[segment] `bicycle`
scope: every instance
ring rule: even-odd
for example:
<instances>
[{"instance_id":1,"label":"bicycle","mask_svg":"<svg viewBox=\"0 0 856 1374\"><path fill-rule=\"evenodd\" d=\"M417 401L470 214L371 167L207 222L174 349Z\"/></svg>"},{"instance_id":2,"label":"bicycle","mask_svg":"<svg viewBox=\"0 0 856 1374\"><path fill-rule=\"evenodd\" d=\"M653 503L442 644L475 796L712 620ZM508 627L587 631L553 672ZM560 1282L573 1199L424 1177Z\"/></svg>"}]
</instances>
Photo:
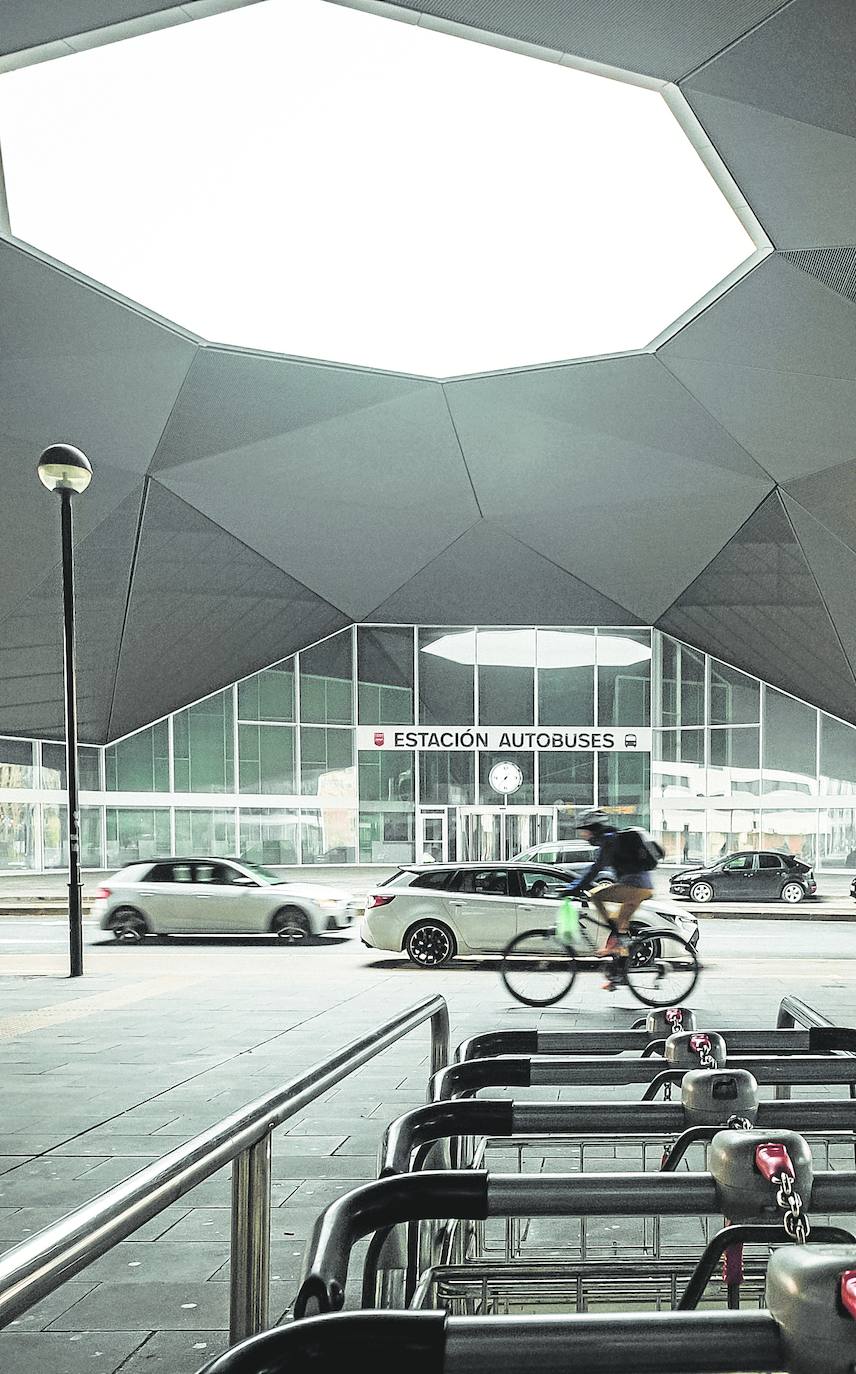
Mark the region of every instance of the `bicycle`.
<instances>
[{"instance_id":1,"label":"bicycle","mask_svg":"<svg viewBox=\"0 0 856 1374\"><path fill-rule=\"evenodd\" d=\"M697 954L684 938L666 927L631 936L626 945L626 953L614 953L599 957L614 988L625 985L641 1004L652 1007L679 1005L686 1001L696 984L700 972ZM576 979L580 947L569 933L560 935L555 927L535 928L515 936L504 949L500 971L503 984L516 1000L528 1006L543 1007L554 1005L569 993ZM601 925L586 912L580 916L579 925Z\"/></svg>"}]
</instances>

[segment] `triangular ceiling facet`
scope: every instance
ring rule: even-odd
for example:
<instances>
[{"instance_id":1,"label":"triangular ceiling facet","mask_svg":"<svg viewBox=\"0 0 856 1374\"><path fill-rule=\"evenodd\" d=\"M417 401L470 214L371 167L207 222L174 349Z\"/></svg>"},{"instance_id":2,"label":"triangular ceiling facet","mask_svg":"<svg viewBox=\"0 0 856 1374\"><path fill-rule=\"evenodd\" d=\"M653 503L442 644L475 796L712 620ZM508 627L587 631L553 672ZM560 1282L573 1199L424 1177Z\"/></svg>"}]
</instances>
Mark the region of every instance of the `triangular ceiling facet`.
<instances>
[{"instance_id":1,"label":"triangular ceiling facet","mask_svg":"<svg viewBox=\"0 0 856 1374\"><path fill-rule=\"evenodd\" d=\"M658 627L762 679L852 721L856 721L856 682L814 577L777 492L773 493L659 621Z\"/></svg>"},{"instance_id":2,"label":"triangular ceiling facet","mask_svg":"<svg viewBox=\"0 0 856 1374\"><path fill-rule=\"evenodd\" d=\"M344 369L206 350L199 358L171 418L153 466L161 483L262 555L356 619L385 598L478 518L479 512L440 385Z\"/></svg>"},{"instance_id":3,"label":"triangular ceiling facet","mask_svg":"<svg viewBox=\"0 0 856 1374\"><path fill-rule=\"evenodd\" d=\"M347 617L151 479L144 503L142 528L135 562L109 729L110 739L118 737L241 678L348 624Z\"/></svg>"},{"instance_id":4,"label":"triangular ceiling facet","mask_svg":"<svg viewBox=\"0 0 856 1374\"><path fill-rule=\"evenodd\" d=\"M856 553L834 537L797 501L784 494L783 499L787 512L852 668L856 673L856 603L852 590L856 584ZM854 702L850 718L856 713L856 693Z\"/></svg>"},{"instance_id":5,"label":"triangular ceiling facet","mask_svg":"<svg viewBox=\"0 0 856 1374\"><path fill-rule=\"evenodd\" d=\"M483 520L460 537L366 618L371 620L429 624L534 625L627 625L640 623L633 614L547 560L495 524Z\"/></svg>"},{"instance_id":6,"label":"triangular ceiling facet","mask_svg":"<svg viewBox=\"0 0 856 1374\"><path fill-rule=\"evenodd\" d=\"M81 740L100 744L106 740L129 582L130 558L138 528L143 487L141 483L98 527L75 545L78 730ZM64 732L62 608L61 570L55 568L13 612L0 621L0 731L62 739ZM157 651L154 647L149 673L156 672Z\"/></svg>"},{"instance_id":7,"label":"triangular ceiling facet","mask_svg":"<svg viewBox=\"0 0 856 1374\"><path fill-rule=\"evenodd\" d=\"M445 384L458 434L484 515L520 537L525 543L648 623L664 610L704 563L709 561L772 488L771 481L654 357L639 356L484 377Z\"/></svg>"}]
</instances>

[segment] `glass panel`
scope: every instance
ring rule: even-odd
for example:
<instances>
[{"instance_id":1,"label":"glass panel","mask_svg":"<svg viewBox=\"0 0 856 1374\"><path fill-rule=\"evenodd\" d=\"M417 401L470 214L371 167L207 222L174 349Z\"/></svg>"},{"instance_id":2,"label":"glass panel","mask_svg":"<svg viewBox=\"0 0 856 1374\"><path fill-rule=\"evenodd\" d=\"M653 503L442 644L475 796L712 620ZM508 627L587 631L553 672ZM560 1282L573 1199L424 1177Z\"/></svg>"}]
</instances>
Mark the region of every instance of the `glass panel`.
<instances>
[{"instance_id":1,"label":"glass panel","mask_svg":"<svg viewBox=\"0 0 856 1374\"><path fill-rule=\"evenodd\" d=\"M188 808L175 808L175 852L193 856L212 855L229 856L236 854L234 811L229 810L199 810Z\"/></svg>"},{"instance_id":2,"label":"glass panel","mask_svg":"<svg viewBox=\"0 0 856 1374\"><path fill-rule=\"evenodd\" d=\"M413 809L402 807L398 810L364 808L359 812L359 835L360 861L365 863L386 864L405 864L415 862L415 819Z\"/></svg>"},{"instance_id":3,"label":"glass panel","mask_svg":"<svg viewBox=\"0 0 856 1374\"><path fill-rule=\"evenodd\" d=\"M0 869L24 869L35 867L36 829L36 808L32 805L11 801L0 803Z\"/></svg>"},{"instance_id":4,"label":"glass panel","mask_svg":"<svg viewBox=\"0 0 856 1374\"><path fill-rule=\"evenodd\" d=\"M709 707L711 725L757 724L760 720L760 684L754 679L715 659L710 659L711 677Z\"/></svg>"},{"instance_id":5,"label":"glass panel","mask_svg":"<svg viewBox=\"0 0 856 1374\"><path fill-rule=\"evenodd\" d=\"M411 628L371 628L362 626L357 629L358 699L359 721L364 724L411 724L414 720L414 697L413 688L414 666L414 636Z\"/></svg>"},{"instance_id":6,"label":"glass panel","mask_svg":"<svg viewBox=\"0 0 856 1374\"><path fill-rule=\"evenodd\" d=\"M170 826L169 813L166 809L130 808L107 807L106 812L106 829L107 837L106 864L108 868L116 868L138 861L157 857L170 852Z\"/></svg>"},{"instance_id":7,"label":"glass panel","mask_svg":"<svg viewBox=\"0 0 856 1374\"><path fill-rule=\"evenodd\" d=\"M239 790L246 793L291 795L296 791L294 769L294 727L277 725L256 725L240 724L238 728L239 758Z\"/></svg>"},{"instance_id":8,"label":"glass panel","mask_svg":"<svg viewBox=\"0 0 856 1374\"><path fill-rule=\"evenodd\" d=\"M50 804L43 807L43 860L45 869L68 867L67 821L67 806ZM101 869L103 865L101 846L101 809L97 807L82 807L80 814L80 862L83 869Z\"/></svg>"},{"instance_id":9,"label":"glass panel","mask_svg":"<svg viewBox=\"0 0 856 1374\"><path fill-rule=\"evenodd\" d=\"M851 796L856 794L856 729L821 713L820 720L820 789L822 794L832 796Z\"/></svg>"},{"instance_id":10,"label":"glass panel","mask_svg":"<svg viewBox=\"0 0 856 1374\"><path fill-rule=\"evenodd\" d=\"M817 794L817 712L812 708L768 686L764 691L763 795L784 792L792 793L798 805L799 798Z\"/></svg>"},{"instance_id":11,"label":"glass panel","mask_svg":"<svg viewBox=\"0 0 856 1374\"><path fill-rule=\"evenodd\" d=\"M796 806L790 809L764 809L762 815L762 831L760 847L775 850L813 864L816 860L818 815L816 810Z\"/></svg>"},{"instance_id":12,"label":"glass panel","mask_svg":"<svg viewBox=\"0 0 856 1374\"><path fill-rule=\"evenodd\" d=\"M358 751L359 779L359 796L361 802L412 801L414 793L414 753L406 751Z\"/></svg>"},{"instance_id":13,"label":"glass panel","mask_svg":"<svg viewBox=\"0 0 856 1374\"><path fill-rule=\"evenodd\" d=\"M462 751L454 752L431 751L420 754L420 801L422 805L442 805L475 804L475 773L474 754Z\"/></svg>"},{"instance_id":14,"label":"glass panel","mask_svg":"<svg viewBox=\"0 0 856 1374\"><path fill-rule=\"evenodd\" d=\"M598 805L610 811L622 828L635 825L648 826L650 783L650 756L646 753L633 753L609 754L599 753Z\"/></svg>"},{"instance_id":15,"label":"glass panel","mask_svg":"<svg viewBox=\"0 0 856 1374\"><path fill-rule=\"evenodd\" d=\"M50 790L62 790L66 788L66 745L54 743L42 743L41 784L43 788ZM80 791L86 790L101 791L100 772L100 751L96 748L88 746L78 746L78 787Z\"/></svg>"},{"instance_id":16,"label":"glass panel","mask_svg":"<svg viewBox=\"0 0 856 1374\"><path fill-rule=\"evenodd\" d=\"M704 863L706 859L705 832L705 812L684 810L672 805L661 807L652 802L652 833L665 850L665 863L671 864Z\"/></svg>"},{"instance_id":17,"label":"glass panel","mask_svg":"<svg viewBox=\"0 0 856 1374\"><path fill-rule=\"evenodd\" d=\"M240 720L294 722L294 674L293 659L264 671L238 684L238 715Z\"/></svg>"},{"instance_id":18,"label":"glass panel","mask_svg":"<svg viewBox=\"0 0 856 1374\"><path fill-rule=\"evenodd\" d=\"M107 790L122 791L154 791L167 792L169 788L168 729L166 721L162 721L105 748L105 783Z\"/></svg>"},{"instance_id":19,"label":"glass panel","mask_svg":"<svg viewBox=\"0 0 856 1374\"><path fill-rule=\"evenodd\" d=\"M534 687L535 631L520 629L516 630L478 630L476 648L478 667L478 708L479 722L484 725L534 725Z\"/></svg>"},{"instance_id":20,"label":"glass panel","mask_svg":"<svg viewBox=\"0 0 856 1374\"><path fill-rule=\"evenodd\" d=\"M347 864L356 862L356 812L350 809L334 810L301 810L302 864Z\"/></svg>"},{"instance_id":21,"label":"glass panel","mask_svg":"<svg viewBox=\"0 0 856 1374\"><path fill-rule=\"evenodd\" d=\"M487 751L480 754L479 767L480 800L482 804L502 803L503 794L492 787L489 780L490 772L495 765L506 762L516 764L523 774L523 781L518 790L508 795L508 805L525 805L534 804L535 798L534 771L534 754L530 752L512 752L508 751L494 752Z\"/></svg>"},{"instance_id":22,"label":"glass panel","mask_svg":"<svg viewBox=\"0 0 856 1374\"><path fill-rule=\"evenodd\" d=\"M598 667L598 724L605 726L631 725L648 726L650 718L650 694L651 640L649 631L606 631L597 634L596 647Z\"/></svg>"},{"instance_id":23,"label":"glass panel","mask_svg":"<svg viewBox=\"0 0 856 1374\"><path fill-rule=\"evenodd\" d=\"M300 713L302 721L324 724L350 724L353 720L353 701L351 631L345 631L303 652L300 656Z\"/></svg>"},{"instance_id":24,"label":"glass panel","mask_svg":"<svg viewBox=\"0 0 856 1374\"><path fill-rule=\"evenodd\" d=\"M419 629L418 637L419 722L430 725L474 725L474 686L475 630L451 631L439 629Z\"/></svg>"},{"instance_id":25,"label":"glass panel","mask_svg":"<svg viewBox=\"0 0 856 1374\"><path fill-rule=\"evenodd\" d=\"M691 726L704 724L704 655L664 635L661 639L661 686L660 723L665 726Z\"/></svg>"},{"instance_id":26,"label":"glass panel","mask_svg":"<svg viewBox=\"0 0 856 1374\"><path fill-rule=\"evenodd\" d=\"M706 787L704 760L704 731L692 729L688 730L656 730L653 739L651 790L652 800L656 798L671 799L685 797L704 797Z\"/></svg>"},{"instance_id":27,"label":"glass panel","mask_svg":"<svg viewBox=\"0 0 856 1374\"><path fill-rule=\"evenodd\" d=\"M299 863L299 814L295 811L256 809L241 809L239 823L239 852L245 860L266 866L293 865Z\"/></svg>"},{"instance_id":28,"label":"glass panel","mask_svg":"<svg viewBox=\"0 0 856 1374\"><path fill-rule=\"evenodd\" d=\"M233 730L233 704L231 691L225 690L174 715L173 735L174 743L174 779L176 792L224 793L234 791Z\"/></svg>"},{"instance_id":29,"label":"glass panel","mask_svg":"<svg viewBox=\"0 0 856 1374\"><path fill-rule=\"evenodd\" d=\"M592 806L594 798L594 753L587 753L543 751L539 757L539 800L541 804L564 804L576 807Z\"/></svg>"},{"instance_id":30,"label":"glass panel","mask_svg":"<svg viewBox=\"0 0 856 1374\"><path fill-rule=\"evenodd\" d=\"M732 808L719 808L708 812L708 847L707 860L712 862L733 851L747 849L759 849L762 845L760 811L747 807L742 809L736 806Z\"/></svg>"},{"instance_id":31,"label":"glass panel","mask_svg":"<svg viewBox=\"0 0 856 1374\"><path fill-rule=\"evenodd\" d=\"M709 731L710 751L710 761L708 770L707 793L712 798L727 797L737 804L752 806L760 791L759 732L756 727L730 729L726 728L714 728Z\"/></svg>"},{"instance_id":32,"label":"glass panel","mask_svg":"<svg viewBox=\"0 0 856 1374\"><path fill-rule=\"evenodd\" d=\"M589 725L594 723L594 681L595 641L593 631L583 630L566 631L558 630L538 630L537 635L538 692L538 719L540 725Z\"/></svg>"},{"instance_id":33,"label":"glass panel","mask_svg":"<svg viewBox=\"0 0 856 1374\"><path fill-rule=\"evenodd\" d=\"M851 807L822 809L818 812L819 862L822 867L856 869L856 811Z\"/></svg>"},{"instance_id":34,"label":"glass panel","mask_svg":"<svg viewBox=\"0 0 856 1374\"><path fill-rule=\"evenodd\" d=\"M306 795L354 797L356 786L356 774L353 755L353 730L345 729L303 727L301 731L301 755L302 793Z\"/></svg>"},{"instance_id":35,"label":"glass panel","mask_svg":"<svg viewBox=\"0 0 856 1374\"><path fill-rule=\"evenodd\" d=\"M0 789L23 788L34 788L36 784L36 772L34 764L34 745L31 741L2 738L0 742Z\"/></svg>"}]
</instances>

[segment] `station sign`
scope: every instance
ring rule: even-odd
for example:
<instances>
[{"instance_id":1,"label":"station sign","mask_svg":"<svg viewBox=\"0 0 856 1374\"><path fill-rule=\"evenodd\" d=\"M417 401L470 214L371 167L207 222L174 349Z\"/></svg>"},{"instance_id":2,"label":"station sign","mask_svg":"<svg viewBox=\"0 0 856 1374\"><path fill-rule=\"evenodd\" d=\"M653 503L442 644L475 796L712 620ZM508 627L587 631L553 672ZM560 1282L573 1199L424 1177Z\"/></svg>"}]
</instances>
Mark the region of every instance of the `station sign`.
<instances>
[{"instance_id":1,"label":"station sign","mask_svg":"<svg viewBox=\"0 0 856 1374\"><path fill-rule=\"evenodd\" d=\"M647 727L527 727L357 726L357 746L359 750L486 751L496 752L505 751L587 752L595 750L606 752L650 752L652 730Z\"/></svg>"}]
</instances>

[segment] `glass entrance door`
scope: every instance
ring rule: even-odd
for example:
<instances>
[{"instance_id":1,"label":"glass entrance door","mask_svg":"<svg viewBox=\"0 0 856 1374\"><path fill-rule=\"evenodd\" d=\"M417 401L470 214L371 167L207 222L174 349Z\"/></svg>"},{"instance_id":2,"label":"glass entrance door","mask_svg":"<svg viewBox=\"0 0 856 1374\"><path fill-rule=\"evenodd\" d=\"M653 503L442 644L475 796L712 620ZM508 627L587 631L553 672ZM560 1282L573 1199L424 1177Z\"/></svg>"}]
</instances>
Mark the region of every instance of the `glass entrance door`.
<instances>
[{"instance_id":1,"label":"glass entrance door","mask_svg":"<svg viewBox=\"0 0 856 1374\"><path fill-rule=\"evenodd\" d=\"M420 810L417 817L417 834L416 863L432 862L445 863L448 857L448 835L447 814L445 810L430 811Z\"/></svg>"},{"instance_id":2,"label":"glass entrance door","mask_svg":"<svg viewBox=\"0 0 856 1374\"><path fill-rule=\"evenodd\" d=\"M457 815L459 860L463 862L504 862L514 858L517 854L538 844L551 842L556 836L556 809L551 807L459 807Z\"/></svg>"}]
</instances>

